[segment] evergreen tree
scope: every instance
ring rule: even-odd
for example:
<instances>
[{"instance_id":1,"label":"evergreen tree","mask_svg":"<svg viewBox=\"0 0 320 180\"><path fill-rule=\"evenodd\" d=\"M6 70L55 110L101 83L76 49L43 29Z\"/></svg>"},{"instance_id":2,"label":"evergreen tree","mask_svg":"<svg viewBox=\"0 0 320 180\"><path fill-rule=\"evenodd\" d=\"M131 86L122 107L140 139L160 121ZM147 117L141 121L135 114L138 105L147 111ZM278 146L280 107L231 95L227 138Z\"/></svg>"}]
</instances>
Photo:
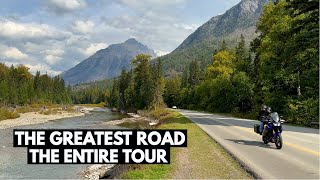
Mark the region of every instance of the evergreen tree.
<instances>
[{"instance_id":1,"label":"evergreen tree","mask_svg":"<svg viewBox=\"0 0 320 180\"><path fill-rule=\"evenodd\" d=\"M188 82L191 87L192 87L198 84L200 80L200 68L198 62L195 60L191 62L189 68L189 73Z\"/></svg>"},{"instance_id":2,"label":"evergreen tree","mask_svg":"<svg viewBox=\"0 0 320 180\"><path fill-rule=\"evenodd\" d=\"M188 86L189 73L188 72L189 69L185 68L182 75L182 82L181 86L184 88Z\"/></svg>"},{"instance_id":3,"label":"evergreen tree","mask_svg":"<svg viewBox=\"0 0 320 180\"><path fill-rule=\"evenodd\" d=\"M123 68L119 79L119 94L120 98L119 101L120 105L119 103L119 108L124 109L126 109L128 107L125 97L125 90L127 89L128 85L127 73L125 69L126 68Z\"/></svg>"},{"instance_id":4,"label":"evergreen tree","mask_svg":"<svg viewBox=\"0 0 320 180\"><path fill-rule=\"evenodd\" d=\"M4 65L0 63L0 105L9 106L23 105L35 103L39 102L62 103L70 103L70 91L66 91L65 85L63 80L59 76L52 78L47 75L40 75L40 72L37 72L35 76L30 73L28 68L22 65L16 67L12 66L9 68Z\"/></svg>"},{"instance_id":5,"label":"evergreen tree","mask_svg":"<svg viewBox=\"0 0 320 180\"><path fill-rule=\"evenodd\" d=\"M154 87L152 87L152 83L149 60L150 60L152 56L143 54L138 54L133 61L133 62L135 66L134 72L135 70L135 80L134 78L135 84L135 89L134 87L135 92L135 96L136 106L138 109L142 109L146 108L150 106L153 98L152 93Z\"/></svg>"},{"instance_id":6,"label":"evergreen tree","mask_svg":"<svg viewBox=\"0 0 320 180\"><path fill-rule=\"evenodd\" d=\"M244 36L242 35L241 34L240 41L235 49L235 67L238 72L242 72L241 71L248 73L250 72L250 59L248 58L246 46Z\"/></svg>"},{"instance_id":7,"label":"evergreen tree","mask_svg":"<svg viewBox=\"0 0 320 180\"><path fill-rule=\"evenodd\" d=\"M227 49L227 44L225 40L223 39L221 44L220 47L219 51L226 51Z\"/></svg>"},{"instance_id":8,"label":"evergreen tree","mask_svg":"<svg viewBox=\"0 0 320 180\"><path fill-rule=\"evenodd\" d=\"M151 104L151 108L155 109L159 107L163 107L164 103L163 97L165 84L164 79L162 73L162 63L160 57L159 59L158 57L157 62L153 67L152 69L153 69L152 74L153 76L152 80L154 84L153 87L154 87L153 92L153 99Z\"/></svg>"}]
</instances>

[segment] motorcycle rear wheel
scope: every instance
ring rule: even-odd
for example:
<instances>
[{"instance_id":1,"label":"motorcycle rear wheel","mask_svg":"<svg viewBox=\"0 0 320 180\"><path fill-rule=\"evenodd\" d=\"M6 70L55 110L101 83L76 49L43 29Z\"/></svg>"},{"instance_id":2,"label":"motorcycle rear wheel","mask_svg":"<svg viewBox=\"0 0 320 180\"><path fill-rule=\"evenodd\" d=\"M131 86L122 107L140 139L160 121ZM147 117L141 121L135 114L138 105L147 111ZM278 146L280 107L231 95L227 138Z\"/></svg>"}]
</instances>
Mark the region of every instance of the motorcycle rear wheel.
<instances>
[{"instance_id":1,"label":"motorcycle rear wheel","mask_svg":"<svg viewBox=\"0 0 320 180\"><path fill-rule=\"evenodd\" d=\"M283 144L283 141L281 135L277 135L275 139L275 144L277 148L277 149L281 149Z\"/></svg>"},{"instance_id":2,"label":"motorcycle rear wheel","mask_svg":"<svg viewBox=\"0 0 320 180\"><path fill-rule=\"evenodd\" d=\"M262 141L263 139L264 144L268 144L269 142L268 138L266 137L268 136L262 136Z\"/></svg>"}]
</instances>

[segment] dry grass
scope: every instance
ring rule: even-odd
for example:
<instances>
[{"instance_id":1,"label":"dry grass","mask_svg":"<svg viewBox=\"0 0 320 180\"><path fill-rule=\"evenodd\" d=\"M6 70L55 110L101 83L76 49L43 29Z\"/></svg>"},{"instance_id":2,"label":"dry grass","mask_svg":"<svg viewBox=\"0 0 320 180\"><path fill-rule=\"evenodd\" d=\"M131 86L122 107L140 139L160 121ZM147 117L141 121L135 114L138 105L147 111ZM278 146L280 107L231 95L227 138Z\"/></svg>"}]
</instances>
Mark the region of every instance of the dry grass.
<instances>
[{"instance_id":1,"label":"dry grass","mask_svg":"<svg viewBox=\"0 0 320 180\"><path fill-rule=\"evenodd\" d=\"M44 110L42 110L38 113L42 114L47 115L57 114L59 112L58 109L48 109Z\"/></svg>"},{"instance_id":2,"label":"dry grass","mask_svg":"<svg viewBox=\"0 0 320 180\"><path fill-rule=\"evenodd\" d=\"M20 117L19 113L15 111L12 111L6 108L0 108L0 120L10 119L14 119Z\"/></svg>"},{"instance_id":3,"label":"dry grass","mask_svg":"<svg viewBox=\"0 0 320 180\"><path fill-rule=\"evenodd\" d=\"M103 102L102 102L98 104L77 104L77 106L90 107L105 107L106 104Z\"/></svg>"}]
</instances>

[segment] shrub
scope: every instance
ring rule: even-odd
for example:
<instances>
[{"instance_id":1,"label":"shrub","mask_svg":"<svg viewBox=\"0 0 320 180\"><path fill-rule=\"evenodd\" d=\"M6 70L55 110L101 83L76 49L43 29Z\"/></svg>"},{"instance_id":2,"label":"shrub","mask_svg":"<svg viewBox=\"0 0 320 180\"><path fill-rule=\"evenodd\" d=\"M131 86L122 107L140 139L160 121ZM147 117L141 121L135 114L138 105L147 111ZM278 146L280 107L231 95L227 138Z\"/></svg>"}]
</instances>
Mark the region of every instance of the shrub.
<instances>
[{"instance_id":1,"label":"shrub","mask_svg":"<svg viewBox=\"0 0 320 180\"><path fill-rule=\"evenodd\" d=\"M5 108L0 108L0 120L10 119L14 119L20 117L19 113L15 111L11 111Z\"/></svg>"}]
</instances>

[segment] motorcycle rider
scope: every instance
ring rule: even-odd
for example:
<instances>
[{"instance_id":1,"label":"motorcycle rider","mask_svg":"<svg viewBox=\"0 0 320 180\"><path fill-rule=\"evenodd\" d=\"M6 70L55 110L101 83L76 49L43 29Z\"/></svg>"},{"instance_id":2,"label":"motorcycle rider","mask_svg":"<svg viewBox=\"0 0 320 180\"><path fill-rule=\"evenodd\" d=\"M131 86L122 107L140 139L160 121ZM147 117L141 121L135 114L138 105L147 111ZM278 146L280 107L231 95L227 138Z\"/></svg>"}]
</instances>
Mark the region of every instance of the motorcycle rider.
<instances>
[{"instance_id":1,"label":"motorcycle rider","mask_svg":"<svg viewBox=\"0 0 320 180\"><path fill-rule=\"evenodd\" d=\"M263 104L261 107L261 111L259 113L258 118L260 121L260 125L259 132L260 130L260 134L261 136L263 131L264 125L264 121L267 116L267 106Z\"/></svg>"},{"instance_id":2,"label":"motorcycle rider","mask_svg":"<svg viewBox=\"0 0 320 180\"><path fill-rule=\"evenodd\" d=\"M269 121L270 119L269 115L270 115L272 111L271 107L267 107L264 114L264 119L263 117L264 121L262 121L263 123L262 122L264 128L264 123L266 123L268 119ZM260 133L262 136L263 132L263 128L262 127L262 132Z\"/></svg>"}]
</instances>

